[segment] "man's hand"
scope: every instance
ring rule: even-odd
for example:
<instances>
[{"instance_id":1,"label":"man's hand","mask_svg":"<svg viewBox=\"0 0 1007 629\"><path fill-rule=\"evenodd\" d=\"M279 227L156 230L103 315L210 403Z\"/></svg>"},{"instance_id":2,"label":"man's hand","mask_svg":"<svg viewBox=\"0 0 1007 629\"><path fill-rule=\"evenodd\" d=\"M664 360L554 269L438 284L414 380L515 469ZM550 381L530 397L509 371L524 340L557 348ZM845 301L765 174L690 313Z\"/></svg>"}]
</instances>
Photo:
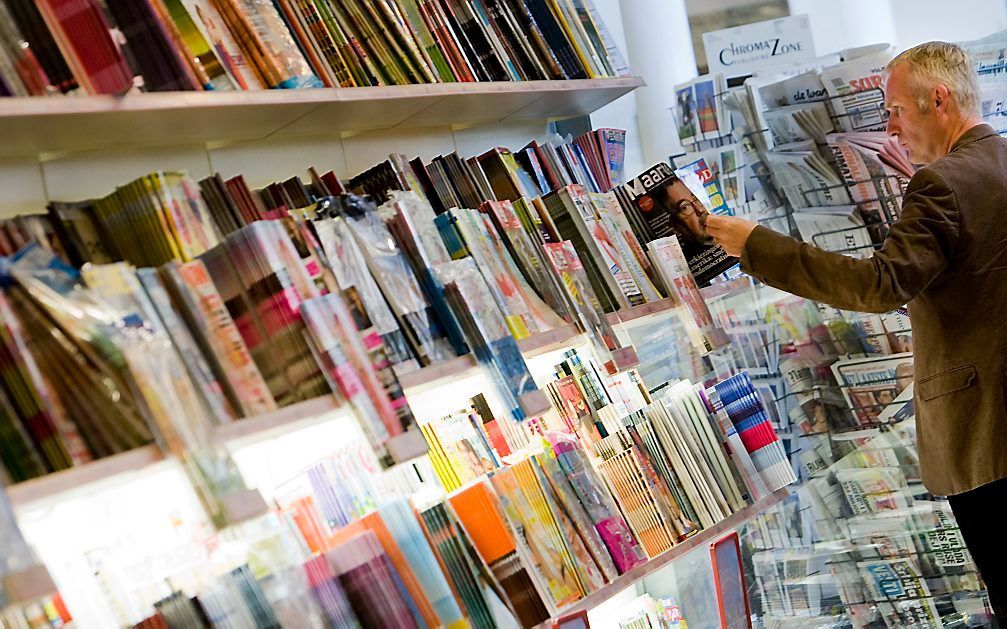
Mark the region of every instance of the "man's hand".
<instances>
[{"instance_id":1,"label":"man's hand","mask_svg":"<svg viewBox=\"0 0 1007 629\"><path fill-rule=\"evenodd\" d=\"M740 257L750 235L757 225L750 221L735 217L715 215L708 215L706 222L706 227L708 232L719 245L731 256Z\"/></svg>"}]
</instances>

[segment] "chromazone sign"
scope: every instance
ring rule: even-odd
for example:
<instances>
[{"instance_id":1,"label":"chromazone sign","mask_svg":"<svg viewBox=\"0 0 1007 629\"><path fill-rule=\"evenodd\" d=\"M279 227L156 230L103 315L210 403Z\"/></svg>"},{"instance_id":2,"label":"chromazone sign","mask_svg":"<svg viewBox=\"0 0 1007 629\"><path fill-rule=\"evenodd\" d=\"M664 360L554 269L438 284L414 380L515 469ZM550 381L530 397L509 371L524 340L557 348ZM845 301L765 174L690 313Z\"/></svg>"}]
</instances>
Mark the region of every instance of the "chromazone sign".
<instances>
[{"instance_id":1,"label":"chromazone sign","mask_svg":"<svg viewBox=\"0 0 1007 629\"><path fill-rule=\"evenodd\" d=\"M758 70L814 58L815 53L808 15L799 15L745 25L702 34L710 73L722 73L728 77L746 75Z\"/></svg>"}]
</instances>

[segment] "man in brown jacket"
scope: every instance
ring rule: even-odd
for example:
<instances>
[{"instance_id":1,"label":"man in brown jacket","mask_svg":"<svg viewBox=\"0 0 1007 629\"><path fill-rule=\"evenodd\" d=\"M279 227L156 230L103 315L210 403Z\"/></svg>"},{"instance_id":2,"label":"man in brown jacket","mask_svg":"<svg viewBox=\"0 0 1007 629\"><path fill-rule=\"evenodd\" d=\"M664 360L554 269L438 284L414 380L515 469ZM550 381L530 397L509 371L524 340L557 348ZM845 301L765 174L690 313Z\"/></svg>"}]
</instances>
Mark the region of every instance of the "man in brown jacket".
<instances>
[{"instance_id":1,"label":"man in brown jacket","mask_svg":"<svg viewBox=\"0 0 1007 629\"><path fill-rule=\"evenodd\" d=\"M994 611L1001 623L1007 623L1007 526L1001 514L1007 506L1007 265L1007 142L981 121L976 72L967 54L956 45L933 41L903 52L885 68L885 90L888 132L909 150L913 163L923 164L906 188L900 219L893 225L882 247L870 259L856 259L821 250L736 217L709 216L707 230L729 253L742 256L742 269L766 284L846 310L886 312L908 304L914 336L916 424L923 480L931 494L948 496L964 538L986 584Z\"/></svg>"}]
</instances>

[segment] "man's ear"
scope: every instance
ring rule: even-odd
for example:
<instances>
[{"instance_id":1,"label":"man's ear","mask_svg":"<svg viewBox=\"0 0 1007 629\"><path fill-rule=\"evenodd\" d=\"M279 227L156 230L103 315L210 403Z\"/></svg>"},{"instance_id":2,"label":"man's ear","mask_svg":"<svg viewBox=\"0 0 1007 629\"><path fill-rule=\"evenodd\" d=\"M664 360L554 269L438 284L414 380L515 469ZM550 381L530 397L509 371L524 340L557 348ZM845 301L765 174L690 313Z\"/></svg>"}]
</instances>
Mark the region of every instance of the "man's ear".
<instances>
[{"instance_id":1,"label":"man's ear","mask_svg":"<svg viewBox=\"0 0 1007 629\"><path fill-rule=\"evenodd\" d=\"M949 105L949 90L944 84L939 84L934 87L932 94L932 103L936 110L943 113L946 113Z\"/></svg>"}]
</instances>

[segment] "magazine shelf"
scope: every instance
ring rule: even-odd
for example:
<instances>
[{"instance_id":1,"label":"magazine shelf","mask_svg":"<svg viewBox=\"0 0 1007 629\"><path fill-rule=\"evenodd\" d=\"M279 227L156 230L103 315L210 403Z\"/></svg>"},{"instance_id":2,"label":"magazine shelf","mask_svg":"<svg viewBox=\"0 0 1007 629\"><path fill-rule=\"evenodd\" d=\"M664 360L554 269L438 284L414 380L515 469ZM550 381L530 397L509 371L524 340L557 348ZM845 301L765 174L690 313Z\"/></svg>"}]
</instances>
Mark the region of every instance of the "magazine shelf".
<instances>
[{"instance_id":1,"label":"magazine shelf","mask_svg":"<svg viewBox=\"0 0 1007 629\"><path fill-rule=\"evenodd\" d=\"M399 379L404 389L409 390L426 389L443 384L441 381L467 374L478 366L472 354L468 354L404 374ZM586 341L586 337L573 325L567 325L542 333L532 335L517 342L524 358L531 358L557 349L573 347ZM666 299L629 308L607 315L610 324L615 325L639 324L649 317L671 311L674 307L674 300Z\"/></svg>"},{"instance_id":2,"label":"magazine shelf","mask_svg":"<svg viewBox=\"0 0 1007 629\"><path fill-rule=\"evenodd\" d=\"M12 503L19 506L78 487L142 469L161 461L165 458L155 444L101 459L85 465L16 484L8 488ZM216 435L222 443L253 440L264 440L286 431L318 421L342 406L335 396L323 396L278 409L272 412L223 424L217 428ZM471 353L403 375L400 381L405 389L429 388L449 385L445 380L458 377L477 368L476 362ZM531 357L561 348L573 346L585 340L583 335L571 324L520 340L518 344L526 357ZM608 314L611 324L623 324L641 321L645 317L670 311L674 304L670 299L659 301Z\"/></svg>"},{"instance_id":3,"label":"magazine shelf","mask_svg":"<svg viewBox=\"0 0 1007 629\"><path fill-rule=\"evenodd\" d=\"M645 84L640 77L552 81L449 83L396 86L298 90L269 90L254 92L186 92L131 94L124 97L92 96L57 98L7 98L0 100L0 137L4 138L0 156L20 156L91 150L101 147L143 147L191 144L225 145L234 142L301 137L319 134L345 134L393 128L398 129L563 119L588 114Z\"/></svg>"}]
</instances>

